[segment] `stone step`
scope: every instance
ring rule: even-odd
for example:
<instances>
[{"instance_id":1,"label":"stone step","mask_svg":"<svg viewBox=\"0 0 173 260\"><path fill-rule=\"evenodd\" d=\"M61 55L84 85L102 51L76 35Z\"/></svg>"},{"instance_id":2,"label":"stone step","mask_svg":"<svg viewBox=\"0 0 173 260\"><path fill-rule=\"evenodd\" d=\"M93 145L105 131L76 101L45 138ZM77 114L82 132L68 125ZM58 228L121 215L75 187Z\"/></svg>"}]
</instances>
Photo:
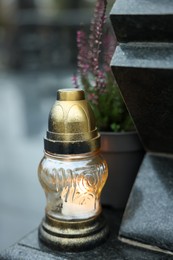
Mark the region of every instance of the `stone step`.
<instances>
[{"instance_id":1,"label":"stone step","mask_svg":"<svg viewBox=\"0 0 173 260\"><path fill-rule=\"evenodd\" d=\"M117 47L112 59L111 66L117 68L122 67L141 68L146 68L150 69L154 68L161 69L173 69L173 43L154 43L146 42L138 43L134 42L136 43L120 43L118 47Z\"/></svg>"},{"instance_id":2,"label":"stone step","mask_svg":"<svg viewBox=\"0 0 173 260\"><path fill-rule=\"evenodd\" d=\"M111 12L110 16L114 29L116 33L116 36L119 42L135 42L146 41L157 42L155 41L162 42L169 42L173 41L173 33L172 29L173 25L173 0L140 0L116 0Z\"/></svg>"}]
</instances>

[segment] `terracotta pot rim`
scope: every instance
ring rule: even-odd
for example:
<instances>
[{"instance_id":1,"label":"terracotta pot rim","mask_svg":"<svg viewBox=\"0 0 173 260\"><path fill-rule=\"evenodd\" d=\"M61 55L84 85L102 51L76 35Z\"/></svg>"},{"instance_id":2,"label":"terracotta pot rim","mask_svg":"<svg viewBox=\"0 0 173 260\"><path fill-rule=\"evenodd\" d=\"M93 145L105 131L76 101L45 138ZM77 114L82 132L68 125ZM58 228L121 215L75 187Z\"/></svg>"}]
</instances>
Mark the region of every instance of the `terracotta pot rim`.
<instances>
[{"instance_id":1,"label":"terracotta pot rim","mask_svg":"<svg viewBox=\"0 0 173 260\"><path fill-rule=\"evenodd\" d=\"M103 135L113 135L111 136L118 135L116 136L129 135L130 136L131 135L135 135L139 133L136 131L126 131L118 132L100 131L100 134Z\"/></svg>"}]
</instances>

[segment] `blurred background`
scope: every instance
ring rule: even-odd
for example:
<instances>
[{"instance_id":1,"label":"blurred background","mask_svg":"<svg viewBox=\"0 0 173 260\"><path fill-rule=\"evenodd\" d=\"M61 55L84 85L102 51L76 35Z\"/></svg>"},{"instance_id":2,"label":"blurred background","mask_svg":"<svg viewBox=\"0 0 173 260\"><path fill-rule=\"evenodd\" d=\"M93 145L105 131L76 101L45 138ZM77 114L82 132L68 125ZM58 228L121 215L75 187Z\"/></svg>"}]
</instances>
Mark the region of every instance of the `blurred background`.
<instances>
[{"instance_id":1,"label":"blurred background","mask_svg":"<svg viewBox=\"0 0 173 260\"><path fill-rule=\"evenodd\" d=\"M16 242L29 232L38 227L44 214L45 198L44 194L37 177L37 166L43 155L43 138L47 129L47 122L50 109L56 98L56 92L58 88L72 87L71 78L76 71L76 58L77 54L76 41L76 32L83 24L88 30L95 3L93 0L0 0L0 250L4 249ZM109 12L114 0L110 0L107 12Z\"/></svg>"}]
</instances>

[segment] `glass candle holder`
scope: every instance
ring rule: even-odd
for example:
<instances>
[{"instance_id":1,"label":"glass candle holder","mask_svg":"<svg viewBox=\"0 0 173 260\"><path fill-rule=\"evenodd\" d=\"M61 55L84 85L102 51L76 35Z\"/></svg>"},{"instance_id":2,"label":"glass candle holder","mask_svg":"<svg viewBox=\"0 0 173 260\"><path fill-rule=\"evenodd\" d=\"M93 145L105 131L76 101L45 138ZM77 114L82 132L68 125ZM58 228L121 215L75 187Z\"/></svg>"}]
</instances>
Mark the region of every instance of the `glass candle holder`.
<instances>
[{"instance_id":1,"label":"glass candle holder","mask_svg":"<svg viewBox=\"0 0 173 260\"><path fill-rule=\"evenodd\" d=\"M103 216L100 201L101 192L105 184L108 174L107 164L99 152L100 144L100 136L95 125L95 121L93 113L85 98L83 90L75 90L58 90L57 100L50 113L48 130L45 140L45 154L39 165L38 174L40 182L45 192L47 203L45 213L45 217L42 222L39 229L39 237L41 241L54 248L59 250L69 251L84 250L99 244L105 240L108 234L108 229Z\"/></svg>"}]
</instances>

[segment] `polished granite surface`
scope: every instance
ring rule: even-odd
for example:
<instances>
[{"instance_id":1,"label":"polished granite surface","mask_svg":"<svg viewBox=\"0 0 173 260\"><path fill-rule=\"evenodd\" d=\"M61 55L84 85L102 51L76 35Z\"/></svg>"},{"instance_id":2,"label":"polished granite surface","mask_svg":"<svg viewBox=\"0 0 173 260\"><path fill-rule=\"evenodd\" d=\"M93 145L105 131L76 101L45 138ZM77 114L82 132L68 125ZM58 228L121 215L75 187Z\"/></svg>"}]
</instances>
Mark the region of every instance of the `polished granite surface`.
<instances>
[{"instance_id":1,"label":"polished granite surface","mask_svg":"<svg viewBox=\"0 0 173 260\"><path fill-rule=\"evenodd\" d=\"M47 248L40 243L38 239L38 231L37 229L33 231L19 242L13 246L6 250L1 253L0 256L2 260L40 260L47 259L70 260L74 259L87 260L91 260L95 259L102 260L102 259L115 260L168 260L173 258L168 255L162 254L131 246L121 243L117 238L117 233L119 228L120 222L122 216L122 212L114 210L110 208L104 208L104 213L110 228L110 235L108 240L103 244L99 246L88 251L83 252L71 253L67 253L55 251Z\"/></svg>"},{"instance_id":2,"label":"polished granite surface","mask_svg":"<svg viewBox=\"0 0 173 260\"><path fill-rule=\"evenodd\" d=\"M173 247L172 243L173 239L173 228L172 224L173 208L173 156L161 156L157 154L147 154L144 159L139 171L129 199L124 215L122 223L120 230L120 234L122 238L128 239L152 246L156 247L161 250L170 251L173 259Z\"/></svg>"}]
</instances>

